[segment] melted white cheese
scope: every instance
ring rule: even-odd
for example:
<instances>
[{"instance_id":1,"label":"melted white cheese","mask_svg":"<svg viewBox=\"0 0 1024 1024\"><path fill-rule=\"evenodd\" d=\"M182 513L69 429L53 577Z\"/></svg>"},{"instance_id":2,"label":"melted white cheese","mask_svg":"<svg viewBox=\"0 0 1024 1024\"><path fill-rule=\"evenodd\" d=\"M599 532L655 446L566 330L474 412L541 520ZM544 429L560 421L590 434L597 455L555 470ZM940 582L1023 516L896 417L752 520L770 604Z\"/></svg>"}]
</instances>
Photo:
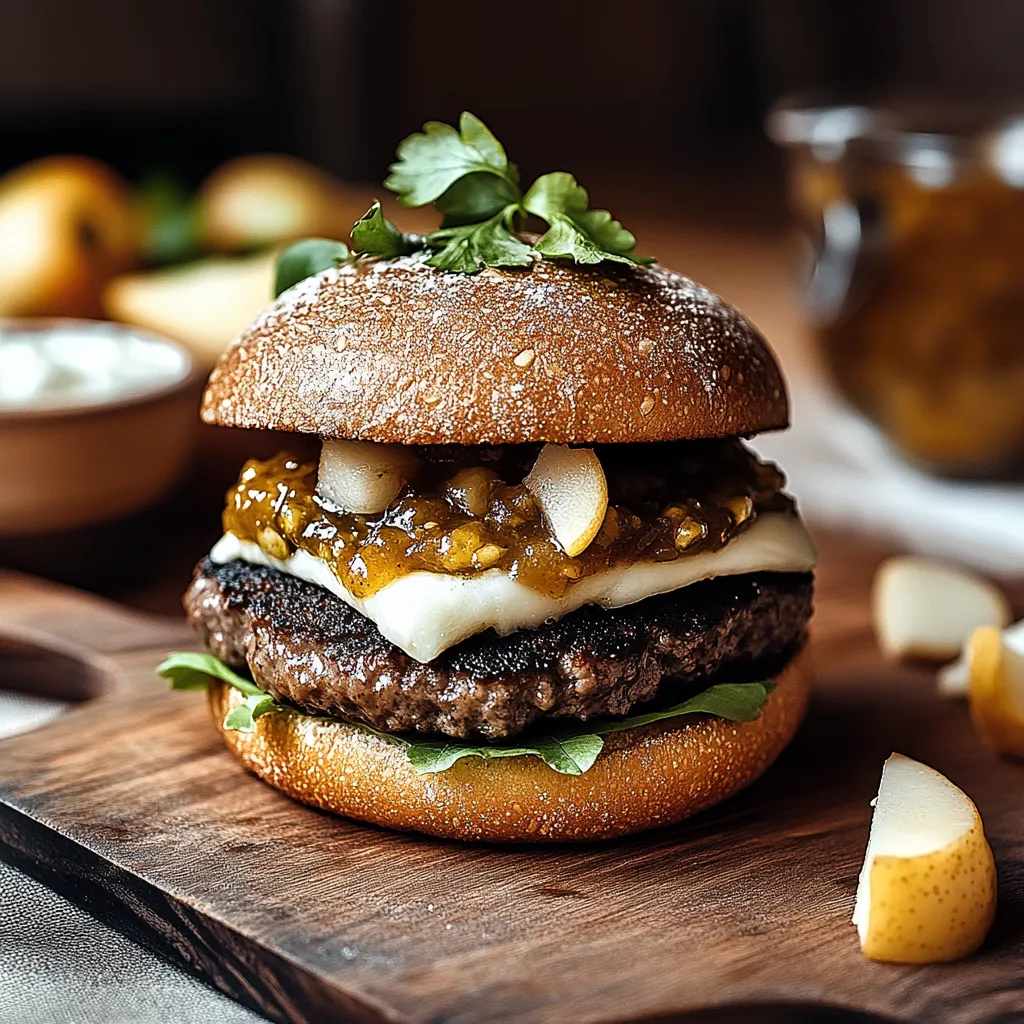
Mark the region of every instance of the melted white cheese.
<instances>
[{"instance_id":1,"label":"melted white cheese","mask_svg":"<svg viewBox=\"0 0 1024 1024\"><path fill-rule=\"evenodd\" d=\"M272 567L325 588L373 621L385 637L420 662L427 662L468 637L492 627L501 635L559 618L588 603L615 609L710 578L761 571L810 571L817 561L814 545L799 518L788 514L770 514L759 517L752 526L718 551L698 554L663 563L643 562L607 570L570 584L561 598L550 598L513 579L497 568L469 578L419 571L397 578L368 598L360 599L348 591L325 562L300 549L285 561L268 555L257 544L228 533L212 548L211 559L218 564L238 560Z\"/></svg>"}]
</instances>

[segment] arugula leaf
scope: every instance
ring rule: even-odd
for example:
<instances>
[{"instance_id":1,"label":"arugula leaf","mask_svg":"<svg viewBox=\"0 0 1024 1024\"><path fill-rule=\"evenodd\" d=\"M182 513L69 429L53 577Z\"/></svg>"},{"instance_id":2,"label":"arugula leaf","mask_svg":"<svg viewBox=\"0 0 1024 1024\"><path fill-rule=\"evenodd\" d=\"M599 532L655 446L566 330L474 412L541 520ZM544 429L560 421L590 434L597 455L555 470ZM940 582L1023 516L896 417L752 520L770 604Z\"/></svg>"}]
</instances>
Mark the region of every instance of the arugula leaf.
<instances>
[{"instance_id":1,"label":"arugula leaf","mask_svg":"<svg viewBox=\"0 0 1024 1024\"><path fill-rule=\"evenodd\" d=\"M420 206L437 200L459 179L469 174L480 173L496 176L504 182L514 197L518 199L517 169L510 163L500 143L480 120L468 112L462 112L458 130L441 122L425 123L423 132L411 135L400 144L396 153L398 159L391 167L384 186L398 193L400 203L407 206Z\"/></svg>"},{"instance_id":2,"label":"arugula leaf","mask_svg":"<svg viewBox=\"0 0 1024 1024\"><path fill-rule=\"evenodd\" d=\"M391 257L408 254L422 247L422 237L415 235L405 234L383 215L379 201L374 201L371 207L355 224L351 233L351 238L357 252L361 255Z\"/></svg>"},{"instance_id":3,"label":"arugula leaf","mask_svg":"<svg viewBox=\"0 0 1024 1024\"><path fill-rule=\"evenodd\" d=\"M629 264L652 262L649 258L634 255L635 237L605 210L589 209L589 195L568 172L553 172L536 179L523 199L523 209L547 222L550 228L535 245L537 251L548 258L569 258L578 263L593 264L607 260Z\"/></svg>"},{"instance_id":4,"label":"arugula leaf","mask_svg":"<svg viewBox=\"0 0 1024 1024\"><path fill-rule=\"evenodd\" d=\"M774 682L766 682L716 684L685 701L667 708L621 719L580 724L590 726L591 731L601 735L624 731L683 715L701 713L708 714L732 721L749 722L759 718L766 700L774 688Z\"/></svg>"},{"instance_id":5,"label":"arugula leaf","mask_svg":"<svg viewBox=\"0 0 1024 1024\"><path fill-rule=\"evenodd\" d=\"M199 652L176 652L169 655L156 669L157 675L170 681L172 690L185 690L206 689L210 676L227 683L237 689L246 696L265 696L264 692L251 681L240 675L213 655Z\"/></svg>"},{"instance_id":6,"label":"arugula leaf","mask_svg":"<svg viewBox=\"0 0 1024 1024\"><path fill-rule=\"evenodd\" d=\"M603 748L603 741L597 734L583 733L578 735L565 735L540 739L537 743L540 755L548 766L562 774L579 775L585 773L593 765Z\"/></svg>"},{"instance_id":7,"label":"arugula leaf","mask_svg":"<svg viewBox=\"0 0 1024 1024\"><path fill-rule=\"evenodd\" d=\"M437 250L427 262L430 266L449 271L472 273L486 266L524 266L531 263L533 250L516 236L509 225L517 207L509 205L484 222L442 228L426 237L427 246Z\"/></svg>"},{"instance_id":8,"label":"arugula leaf","mask_svg":"<svg viewBox=\"0 0 1024 1024\"><path fill-rule=\"evenodd\" d=\"M248 733L253 731L255 719L273 711L282 709L269 694L263 694L244 697L243 703L230 710L225 717L223 724L225 729Z\"/></svg>"},{"instance_id":9,"label":"arugula leaf","mask_svg":"<svg viewBox=\"0 0 1024 1024\"><path fill-rule=\"evenodd\" d=\"M467 756L488 759L535 756L560 774L581 776L592 767L604 746L603 736L690 714L709 714L732 721L749 722L758 718L775 683L768 681L740 684L717 684L677 705L621 719L607 719L561 725L549 734L515 739L501 743L471 743L454 740L421 740L383 732L359 723L345 723L405 747L407 759L420 774L443 772ZM255 719L274 711L299 712L279 704L268 694L211 655L192 652L171 654L156 670L159 675L170 680L173 689L203 689L212 675L238 689L245 697L244 702L231 710L224 719L224 728L251 733Z\"/></svg>"},{"instance_id":10,"label":"arugula leaf","mask_svg":"<svg viewBox=\"0 0 1024 1024\"><path fill-rule=\"evenodd\" d=\"M344 243L322 238L309 238L295 243L283 252L278 258L276 266L274 293L275 298L299 282L332 267L341 266L351 258L350 250Z\"/></svg>"},{"instance_id":11,"label":"arugula leaf","mask_svg":"<svg viewBox=\"0 0 1024 1024\"><path fill-rule=\"evenodd\" d=\"M285 710L271 696L212 655L198 652L178 652L169 655L156 669L158 676L170 680L172 690L190 690L207 689L211 677L222 680L244 694L244 702L228 712L223 722L224 728L244 732L252 732L254 720L271 711Z\"/></svg>"},{"instance_id":12,"label":"arugula leaf","mask_svg":"<svg viewBox=\"0 0 1024 1024\"><path fill-rule=\"evenodd\" d=\"M527 743L490 744L470 745L455 740L439 741L412 741L406 750L407 759L420 774L443 772L465 757L479 757L487 759L533 756L541 758L550 767L563 774L580 775L590 769L603 747L603 741L596 735L584 734L579 736L551 737L538 737Z\"/></svg>"},{"instance_id":13,"label":"arugula leaf","mask_svg":"<svg viewBox=\"0 0 1024 1024\"><path fill-rule=\"evenodd\" d=\"M558 773L581 776L593 765L604 746L603 736L690 714L705 713L733 721L748 722L758 718L774 684L757 682L744 684L718 684L681 703L655 711L616 720L596 720L559 727L552 735L533 737L527 744L517 740L495 744L464 744L456 740L413 742L407 749L407 757L419 773L446 771L463 757L499 758L504 757L537 756Z\"/></svg>"}]
</instances>

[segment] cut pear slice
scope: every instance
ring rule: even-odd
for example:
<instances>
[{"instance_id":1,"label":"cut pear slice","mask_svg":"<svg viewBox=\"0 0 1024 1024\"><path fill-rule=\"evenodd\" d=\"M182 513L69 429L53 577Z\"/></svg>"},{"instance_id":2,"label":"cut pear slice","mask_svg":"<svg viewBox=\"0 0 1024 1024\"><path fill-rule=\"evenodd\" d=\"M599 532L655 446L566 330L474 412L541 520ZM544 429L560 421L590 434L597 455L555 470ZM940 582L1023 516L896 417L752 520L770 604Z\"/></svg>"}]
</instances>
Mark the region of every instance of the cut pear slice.
<instances>
[{"instance_id":1,"label":"cut pear slice","mask_svg":"<svg viewBox=\"0 0 1024 1024\"><path fill-rule=\"evenodd\" d=\"M970 712L976 731L986 745L1001 753L1024 757L1024 652L1004 632L993 627L981 627L973 633L967 649Z\"/></svg>"},{"instance_id":2,"label":"cut pear slice","mask_svg":"<svg viewBox=\"0 0 1024 1024\"><path fill-rule=\"evenodd\" d=\"M413 478L418 466L418 461L412 451L402 445L344 440L325 440L322 447L316 489L318 495L345 511L363 514L381 513L395 498L404 484Z\"/></svg>"},{"instance_id":3,"label":"cut pear slice","mask_svg":"<svg viewBox=\"0 0 1024 1024\"><path fill-rule=\"evenodd\" d=\"M1010 606L1002 592L987 580L967 570L920 557L897 557L886 560L876 573L872 597L874 620L879 644L885 656L891 659L916 658L943 661L956 657L974 629L982 625L1006 626L1011 620Z\"/></svg>"},{"instance_id":4,"label":"cut pear slice","mask_svg":"<svg viewBox=\"0 0 1024 1024\"><path fill-rule=\"evenodd\" d=\"M204 366L212 366L230 342L248 326L268 304L272 293L275 254L261 253L255 256L206 258L183 266L122 275L111 282L104 295L105 308L110 317L172 336L186 344Z\"/></svg>"},{"instance_id":5,"label":"cut pear slice","mask_svg":"<svg viewBox=\"0 0 1024 1024\"><path fill-rule=\"evenodd\" d=\"M937 688L940 695L946 697L966 697L968 694L970 673L965 654L939 669L936 675Z\"/></svg>"},{"instance_id":6,"label":"cut pear slice","mask_svg":"<svg viewBox=\"0 0 1024 1024\"><path fill-rule=\"evenodd\" d=\"M991 925L996 907L996 871L979 813L971 800L939 772L899 754L894 754L885 762L858 887L853 922L857 926L863 953L870 959L903 963L925 963L954 960L969 955L980 946Z\"/></svg>"},{"instance_id":7,"label":"cut pear slice","mask_svg":"<svg viewBox=\"0 0 1024 1024\"><path fill-rule=\"evenodd\" d=\"M970 638L961 653L960 657L938 670L937 677L938 692L945 697L968 697L970 686ZM1002 631L1004 642L1013 650L1024 656L1024 619L1007 627Z\"/></svg>"},{"instance_id":8,"label":"cut pear slice","mask_svg":"<svg viewBox=\"0 0 1024 1024\"><path fill-rule=\"evenodd\" d=\"M592 449L567 447L555 444L545 444L524 483L537 501L558 543L573 558L586 549L600 530L608 507L607 481L599 460Z\"/></svg>"}]
</instances>

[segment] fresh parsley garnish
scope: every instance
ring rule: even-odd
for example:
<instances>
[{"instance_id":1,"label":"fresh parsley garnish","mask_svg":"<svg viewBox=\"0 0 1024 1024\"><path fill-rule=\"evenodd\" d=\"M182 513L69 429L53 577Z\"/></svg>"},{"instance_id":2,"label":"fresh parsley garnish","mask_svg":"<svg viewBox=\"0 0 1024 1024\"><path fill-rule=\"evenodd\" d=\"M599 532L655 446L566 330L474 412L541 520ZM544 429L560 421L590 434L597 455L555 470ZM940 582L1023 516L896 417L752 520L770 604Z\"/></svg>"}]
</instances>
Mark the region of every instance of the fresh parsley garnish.
<instances>
[{"instance_id":1,"label":"fresh parsley garnish","mask_svg":"<svg viewBox=\"0 0 1024 1024\"><path fill-rule=\"evenodd\" d=\"M605 210L590 208L588 192L568 172L552 172L537 179L524 194L519 183L518 168L509 161L504 148L481 120L463 111L457 128L440 122L429 122L400 144L384 186L396 193L399 205L414 207L432 204L442 217L440 228L424 236L405 234L383 215L379 201L353 226L351 254L340 242L338 251L324 248L324 240L307 240L287 250L279 260L277 294L305 277L356 257L390 258L424 250L429 265L449 272L472 273L487 267L523 267L538 259L567 259L584 265L608 261L629 264L645 264L653 261L635 253L635 237ZM531 217L547 226L533 245L522 236Z\"/></svg>"},{"instance_id":2,"label":"fresh parsley garnish","mask_svg":"<svg viewBox=\"0 0 1024 1024\"><path fill-rule=\"evenodd\" d=\"M383 215L379 201L375 201L368 211L356 222L351 233L351 239L356 250L361 255L371 255L383 257L393 257L408 254L422 247L423 240L421 236L405 234Z\"/></svg>"},{"instance_id":3,"label":"fresh parsley garnish","mask_svg":"<svg viewBox=\"0 0 1024 1024\"><path fill-rule=\"evenodd\" d=\"M392 165L384 186L397 194L402 205L416 207L437 201L463 178L477 174L496 179L486 183L503 199L500 205L518 201L519 196L517 167L509 162L501 144L480 120L470 113L462 112L458 130L441 122L427 122L422 131L405 138L396 151L397 161Z\"/></svg>"},{"instance_id":4,"label":"fresh parsley garnish","mask_svg":"<svg viewBox=\"0 0 1024 1024\"><path fill-rule=\"evenodd\" d=\"M277 259L274 290L275 298L299 282L332 267L341 266L352 257L348 246L341 242L320 238L309 238L297 242L284 251Z\"/></svg>"},{"instance_id":5,"label":"fresh parsley garnish","mask_svg":"<svg viewBox=\"0 0 1024 1024\"><path fill-rule=\"evenodd\" d=\"M425 246L434 251L427 263L449 271L472 272L487 266L523 266L536 257L570 259L578 263L594 264L605 260L633 264L651 261L634 253L635 237L605 210L590 210L588 193L567 172L555 172L539 177L523 195L516 166L508 161L504 148L480 120L464 111L456 128L437 122L427 122L422 133L413 134L400 145L385 186L397 193L399 203L412 207L433 203L444 218L441 228L426 237ZM533 247L518 237L529 214L547 223L547 230Z\"/></svg>"},{"instance_id":6,"label":"fresh parsley garnish","mask_svg":"<svg viewBox=\"0 0 1024 1024\"><path fill-rule=\"evenodd\" d=\"M427 236L426 243L435 250L427 262L436 268L455 272L472 273L486 266L524 266L532 263L533 251L529 245L521 240L510 227L510 221L514 214L514 208L508 207L482 223L470 223L441 228Z\"/></svg>"},{"instance_id":7,"label":"fresh parsley garnish","mask_svg":"<svg viewBox=\"0 0 1024 1024\"><path fill-rule=\"evenodd\" d=\"M634 255L635 237L605 210L589 208L589 195L568 172L553 172L537 178L523 200L523 208L548 223L549 229L534 246L537 251L547 258L570 258L578 263L591 264L608 260L630 264L651 262L646 258Z\"/></svg>"},{"instance_id":8,"label":"fresh parsley garnish","mask_svg":"<svg viewBox=\"0 0 1024 1024\"><path fill-rule=\"evenodd\" d=\"M604 746L604 736L691 714L709 714L732 721L747 722L757 720L774 685L771 681L735 684L717 684L686 700L673 706L620 719L598 720L559 725L548 734L493 743L471 743L452 739L423 740L381 732L359 723L346 723L405 747L407 758L418 773L444 772L464 757L499 758L537 756L560 774L581 775L592 767ZM224 721L224 728L251 733L255 718L273 711L299 712L276 703L271 696L212 655L187 652L172 654L156 669L159 676L170 680L172 689L201 689L207 687L210 676L222 680L241 692L245 700L229 712Z\"/></svg>"}]
</instances>

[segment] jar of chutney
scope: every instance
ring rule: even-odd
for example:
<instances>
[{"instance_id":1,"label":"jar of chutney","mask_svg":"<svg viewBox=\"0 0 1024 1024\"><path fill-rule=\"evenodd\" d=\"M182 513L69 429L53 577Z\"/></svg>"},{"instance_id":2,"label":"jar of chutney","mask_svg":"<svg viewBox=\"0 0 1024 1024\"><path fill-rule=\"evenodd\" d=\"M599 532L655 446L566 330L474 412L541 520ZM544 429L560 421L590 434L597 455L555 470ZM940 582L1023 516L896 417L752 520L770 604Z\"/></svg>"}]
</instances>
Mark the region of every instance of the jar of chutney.
<instances>
[{"instance_id":1,"label":"jar of chutney","mask_svg":"<svg viewBox=\"0 0 1024 1024\"><path fill-rule=\"evenodd\" d=\"M824 362L840 392L887 435L908 459L937 473L956 476L1019 477L1024 466L1024 117L915 107L815 106L789 103L777 107L769 117L768 134L789 152L789 197L809 253L803 297Z\"/></svg>"}]
</instances>

